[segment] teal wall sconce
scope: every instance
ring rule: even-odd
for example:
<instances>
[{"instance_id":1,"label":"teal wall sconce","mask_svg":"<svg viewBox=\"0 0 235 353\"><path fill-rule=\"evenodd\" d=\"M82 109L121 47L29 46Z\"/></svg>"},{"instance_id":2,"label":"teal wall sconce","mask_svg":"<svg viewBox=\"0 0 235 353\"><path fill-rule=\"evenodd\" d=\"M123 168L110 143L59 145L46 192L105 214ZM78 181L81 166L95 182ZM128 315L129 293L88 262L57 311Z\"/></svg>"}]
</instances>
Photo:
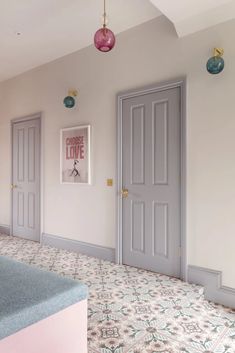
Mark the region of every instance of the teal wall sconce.
<instances>
[{"instance_id":1,"label":"teal wall sconce","mask_svg":"<svg viewBox=\"0 0 235 353\"><path fill-rule=\"evenodd\" d=\"M63 103L65 107L70 109L74 107L76 102L75 100L76 96L77 98L78 92L77 90L69 90L68 94L69 95L64 98Z\"/></svg>"},{"instance_id":2,"label":"teal wall sconce","mask_svg":"<svg viewBox=\"0 0 235 353\"><path fill-rule=\"evenodd\" d=\"M224 64L224 60L222 57L224 53L224 50L221 48L214 48L214 54L207 62L207 71L211 74L218 74L222 72L224 68L225 62Z\"/></svg>"}]
</instances>

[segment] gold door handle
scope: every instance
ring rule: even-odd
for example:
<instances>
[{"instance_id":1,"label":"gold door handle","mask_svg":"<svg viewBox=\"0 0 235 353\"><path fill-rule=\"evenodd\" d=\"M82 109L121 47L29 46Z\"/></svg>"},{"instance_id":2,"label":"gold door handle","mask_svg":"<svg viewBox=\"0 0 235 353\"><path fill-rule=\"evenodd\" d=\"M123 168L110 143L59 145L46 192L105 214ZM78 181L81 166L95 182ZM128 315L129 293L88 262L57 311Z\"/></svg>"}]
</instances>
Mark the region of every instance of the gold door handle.
<instances>
[{"instance_id":1,"label":"gold door handle","mask_svg":"<svg viewBox=\"0 0 235 353\"><path fill-rule=\"evenodd\" d=\"M13 189L17 188L17 185L13 184L11 184L11 189Z\"/></svg>"},{"instance_id":2,"label":"gold door handle","mask_svg":"<svg viewBox=\"0 0 235 353\"><path fill-rule=\"evenodd\" d=\"M121 193L123 198L127 198L129 194L129 193L128 189L122 189Z\"/></svg>"}]
</instances>

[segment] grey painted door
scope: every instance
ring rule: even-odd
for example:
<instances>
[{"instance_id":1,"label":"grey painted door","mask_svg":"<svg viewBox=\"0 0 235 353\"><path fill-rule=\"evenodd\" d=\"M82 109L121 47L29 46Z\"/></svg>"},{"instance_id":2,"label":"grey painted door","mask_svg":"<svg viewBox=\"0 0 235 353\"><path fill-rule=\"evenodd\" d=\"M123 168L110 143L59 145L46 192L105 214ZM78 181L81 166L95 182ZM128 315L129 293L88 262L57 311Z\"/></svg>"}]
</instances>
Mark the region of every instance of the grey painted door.
<instances>
[{"instance_id":1,"label":"grey painted door","mask_svg":"<svg viewBox=\"0 0 235 353\"><path fill-rule=\"evenodd\" d=\"M123 246L123 263L129 265L151 270L180 278L180 229L181 209L180 205L181 185L180 169L181 161L181 151L180 134L181 126L180 101L181 97L180 88L173 88L166 90L142 95L124 100L122 109L122 135L123 147L122 151L123 171L123 209L122 222Z\"/></svg>"},{"instance_id":2,"label":"grey painted door","mask_svg":"<svg viewBox=\"0 0 235 353\"><path fill-rule=\"evenodd\" d=\"M26 120L28 121L16 122L13 125L13 133L12 146L13 156L12 191L12 235L38 241L40 240L40 119Z\"/></svg>"}]
</instances>

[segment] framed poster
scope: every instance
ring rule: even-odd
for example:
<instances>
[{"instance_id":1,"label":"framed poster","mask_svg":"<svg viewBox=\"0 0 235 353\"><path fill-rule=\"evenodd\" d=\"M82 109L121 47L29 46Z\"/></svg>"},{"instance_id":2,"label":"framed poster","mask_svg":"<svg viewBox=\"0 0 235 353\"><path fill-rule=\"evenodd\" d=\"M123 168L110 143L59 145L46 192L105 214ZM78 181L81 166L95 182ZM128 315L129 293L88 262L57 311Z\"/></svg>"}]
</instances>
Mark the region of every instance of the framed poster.
<instances>
[{"instance_id":1,"label":"framed poster","mask_svg":"<svg viewBox=\"0 0 235 353\"><path fill-rule=\"evenodd\" d=\"M60 161L60 173L61 183L78 184L90 184L91 180L90 169L90 125L85 125L69 128L61 129L60 136L60 152L61 156Z\"/></svg>"}]
</instances>

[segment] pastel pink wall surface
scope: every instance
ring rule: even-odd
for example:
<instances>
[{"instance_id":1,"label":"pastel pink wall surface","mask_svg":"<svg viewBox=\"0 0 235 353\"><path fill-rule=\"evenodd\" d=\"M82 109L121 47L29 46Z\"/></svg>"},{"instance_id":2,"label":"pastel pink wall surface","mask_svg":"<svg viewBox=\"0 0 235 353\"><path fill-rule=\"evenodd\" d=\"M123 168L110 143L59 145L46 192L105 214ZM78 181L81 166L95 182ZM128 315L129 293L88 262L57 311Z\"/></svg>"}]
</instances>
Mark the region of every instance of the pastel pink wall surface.
<instances>
[{"instance_id":1,"label":"pastel pink wall surface","mask_svg":"<svg viewBox=\"0 0 235 353\"><path fill-rule=\"evenodd\" d=\"M71 306L53 315L10 336L0 341L0 353L87 353L87 300L83 300L77 304Z\"/></svg>"}]
</instances>

